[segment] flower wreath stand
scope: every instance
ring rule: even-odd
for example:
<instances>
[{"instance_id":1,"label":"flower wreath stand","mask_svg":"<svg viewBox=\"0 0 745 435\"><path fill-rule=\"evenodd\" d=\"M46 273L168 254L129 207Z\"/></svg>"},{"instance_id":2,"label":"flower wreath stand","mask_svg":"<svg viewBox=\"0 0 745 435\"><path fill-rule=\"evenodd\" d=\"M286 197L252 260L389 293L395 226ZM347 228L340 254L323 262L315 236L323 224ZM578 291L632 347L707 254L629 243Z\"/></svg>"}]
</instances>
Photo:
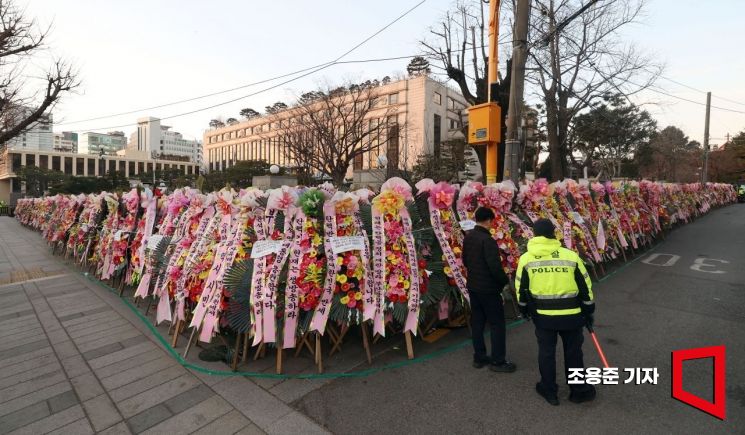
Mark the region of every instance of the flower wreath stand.
<instances>
[{"instance_id":1,"label":"flower wreath stand","mask_svg":"<svg viewBox=\"0 0 745 435\"><path fill-rule=\"evenodd\" d=\"M415 240L412 231L412 219L405 203L413 200L411 188L402 178L394 177L385 182L381 187L381 192L372 200L373 258L373 291L375 307L373 326L375 335L385 336L386 324L396 331L396 322L402 327L405 338L408 358L414 358L412 335L416 335L419 320L421 293L426 275L424 268L420 271Z\"/></svg>"},{"instance_id":2,"label":"flower wreath stand","mask_svg":"<svg viewBox=\"0 0 745 435\"><path fill-rule=\"evenodd\" d=\"M294 188L284 186L267 192L268 198L265 211L255 219L254 228L256 235L256 241L253 246L251 256L254 260L254 264L251 288L253 346L258 346L254 359L265 353L266 346L270 344L276 346L276 371L279 375L282 371L283 347L283 322L277 320L283 319L285 301L283 297L286 285L285 265L288 259L293 239L293 219L297 193Z\"/></svg>"},{"instance_id":3,"label":"flower wreath stand","mask_svg":"<svg viewBox=\"0 0 745 435\"><path fill-rule=\"evenodd\" d=\"M330 343L329 357L339 352L346 336L353 327L360 326L362 343L368 362L372 361L367 324L374 318L374 299L369 278L370 245L362 215L370 217L369 190L363 189L355 192L336 192L330 199L325 201L323 208L324 245L326 258L333 259L327 262L323 291L312 319L310 329L320 335L328 335ZM321 359L319 342L317 342L317 359Z\"/></svg>"},{"instance_id":4,"label":"flower wreath stand","mask_svg":"<svg viewBox=\"0 0 745 435\"><path fill-rule=\"evenodd\" d=\"M417 202L423 201L422 208L425 223L431 228L432 237L438 242L432 245L430 255L419 259L419 263L425 261L428 275L427 291L422 298L423 307L431 307L431 313L424 318L420 333L422 337L432 329L437 322L447 320L449 325L454 325L454 317L466 314L469 301L462 258L463 232L456 218L455 201L459 186L444 182L435 183L430 179L423 179L414 186L418 189ZM416 233L424 233L425 228ZM460 324L466 321L464 316Z\"/></svg>"}]
</instances>

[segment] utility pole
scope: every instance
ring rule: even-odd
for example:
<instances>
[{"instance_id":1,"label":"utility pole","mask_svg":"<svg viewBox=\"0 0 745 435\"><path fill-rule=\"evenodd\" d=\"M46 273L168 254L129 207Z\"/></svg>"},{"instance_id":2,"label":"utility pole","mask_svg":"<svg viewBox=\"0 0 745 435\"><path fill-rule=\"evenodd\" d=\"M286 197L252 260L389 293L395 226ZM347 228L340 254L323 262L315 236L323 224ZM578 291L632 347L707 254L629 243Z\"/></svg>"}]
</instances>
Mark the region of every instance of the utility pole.
<instances>
[{"instance_id":1,"label":"utility pole","mask_svg":"<svg viewBox=\"0 0 745 435\"><path fill-rule=\"evenodd\" d=\"M487 70L488 102L472 106L468 110L469 125L468 130L468 143L472 145L486 145L486 170L485 179L486 183L496 183L498 170L498 146L501 136L501 109L495 101L496 97L495 92L498 79L498 33L500 0L489 0L489 45Z\"/></svg>"},{"instance_id":2,"label":"utility pole","mask_svg":"<svg viewBox=\"0 0 745 435\"><path fill-rule=\"evenodd\" d=\"M704 160L702 174L702 183L706 183L708 180L708 172L709 138L710 111L711 96L711 92L707 92L706 112L705 119L704 142Z\"/></svg>"},{"instance_id":3,"label":"utility pole","mask_svg":"<svg viewBox=\"0 0 745 435\"><path fill-rule=\"evenodd\" d=\"M507 128L505 145L504 180L512 180L517 186L520 170L520 160L522 144L519 139L519 131L522 118L522 113L525 73L525 66L527 59L527 45L531 0L518 0L517 4L513 43L512 67L511 76L509 105L506 123Z\"/></svg>"}]
</instances>

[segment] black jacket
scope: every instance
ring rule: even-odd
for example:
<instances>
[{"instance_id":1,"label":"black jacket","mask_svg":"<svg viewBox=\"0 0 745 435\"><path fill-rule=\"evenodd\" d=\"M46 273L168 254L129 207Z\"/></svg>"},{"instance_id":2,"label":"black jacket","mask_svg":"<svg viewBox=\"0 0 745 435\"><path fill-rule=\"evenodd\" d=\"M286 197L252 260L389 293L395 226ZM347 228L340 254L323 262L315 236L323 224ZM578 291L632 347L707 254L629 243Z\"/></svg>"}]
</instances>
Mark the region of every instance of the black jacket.
<instances>
[{"instance_id":1,"label":"black jacket","mask_svg":"<svg viewBox=\"0 0 745 435\"><path fill-rule=\"evenodd\" d=\"M467 272L467 287L469 292L488 293L500 293L509 280L503 269L498 245L487 229L478 225L467 233L464 240L462 260Z\"/></svg>"}]
</instances>

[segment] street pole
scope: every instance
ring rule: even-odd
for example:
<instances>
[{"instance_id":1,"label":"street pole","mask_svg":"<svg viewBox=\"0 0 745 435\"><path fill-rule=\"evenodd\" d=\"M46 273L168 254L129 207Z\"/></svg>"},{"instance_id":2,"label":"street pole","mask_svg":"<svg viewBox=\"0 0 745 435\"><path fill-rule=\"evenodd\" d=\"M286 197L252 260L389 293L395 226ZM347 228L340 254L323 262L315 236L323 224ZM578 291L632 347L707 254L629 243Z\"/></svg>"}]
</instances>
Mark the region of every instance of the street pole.
<instances>
[{"instance_id":1,"label":"street pole","mask_svg":"<svg viewBox=\"0 0 745 435\"><path fill-rule=\"evenodd\" d=\"M525 73L525 66L527 58L527 42L531 4L531 0L518 0L516 13L514 33L509 105L506 123L507 130L506 134L504 168L504 180L512 180L517 186L520 170L521 143L519 139L519 130L522 113Z\"/></svg>"},{"instance_id":2,"label":"street pole","mask_svg":"<svg viewBox=\"0 0 745 435\"><path fill-rule=\"evenodd\" d=\"M702 175L702 183L706 183L708 180L708 172L709 138L710 111L711 96L711 92L707 92L706 112L705 119L704 144L704 161Z\"/></svg>"},{"instance_id":3,"label":"street pole","mask_svg":"<svg viewBox=\"0 0 745 435\"><path fill-rule=\"evenodd\" d=\"M493 91L498 79L498 40L499 10L500 0L489 0L489 41L488 64L488 78L487 82L488 88L488 102L496 101L496 95L493 95ZM498 164L498 141L489 141L486 145L486 181L488 184L497 182Z\"/></svg>"}]
</instances>

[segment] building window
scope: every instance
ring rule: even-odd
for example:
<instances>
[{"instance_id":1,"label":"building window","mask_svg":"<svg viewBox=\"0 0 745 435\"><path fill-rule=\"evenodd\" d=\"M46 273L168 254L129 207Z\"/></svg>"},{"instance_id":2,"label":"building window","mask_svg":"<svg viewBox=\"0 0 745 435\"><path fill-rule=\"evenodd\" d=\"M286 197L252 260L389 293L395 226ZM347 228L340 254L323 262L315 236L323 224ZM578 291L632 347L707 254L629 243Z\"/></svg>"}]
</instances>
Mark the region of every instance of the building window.
<instances>
[{"instance_id":1,"label":"building window","mask_svg":"<svg viewBox=\"0 0 745 435\"><path fill-rule=\"evenodd\" d=\"M439 158L440 155L441 131L441 116L437 114L434 114L433 126L434 144L434 155Z\"/></svg>"},{"instance_id":2,"label":"building window","mask_svg":"<svg viewBox=\"0 0 745 435\"><path fill-rule=\"evenodd\" d=\"M389 94L388 97L388 104L391 105L398 104L398 93L393 93L395 94Z\"/></svg>"},{"instance_id":3,"label":"building window","mask_svg":"<svg viewBox=\"0 0 745 435\"><path fill-rule=\"evenodd\" d=\"M440 105L441 105L441 94L437 92L434 93L434 97L433 99L435 104Z\"/></svg>"},{"instance_id":4,"label":"building window","mask_svg":"<svg viewBox=\"0 0 745 435\"><path fill-rule=\"evenodd\" d=\"M458 127L458 121L453 119L449 119L449 127L451 130L459 128Z\"/></svg>"},{"instance_id":5,"label":"building window","mask_svg":"<svg viewBox=\"0 0 745 435\"><path fill-rule=\"evenodd\" d=\"M448 97L448 109L453 110L455 110L455 102L452 98Z\"/></svg>"}]
</instances>

